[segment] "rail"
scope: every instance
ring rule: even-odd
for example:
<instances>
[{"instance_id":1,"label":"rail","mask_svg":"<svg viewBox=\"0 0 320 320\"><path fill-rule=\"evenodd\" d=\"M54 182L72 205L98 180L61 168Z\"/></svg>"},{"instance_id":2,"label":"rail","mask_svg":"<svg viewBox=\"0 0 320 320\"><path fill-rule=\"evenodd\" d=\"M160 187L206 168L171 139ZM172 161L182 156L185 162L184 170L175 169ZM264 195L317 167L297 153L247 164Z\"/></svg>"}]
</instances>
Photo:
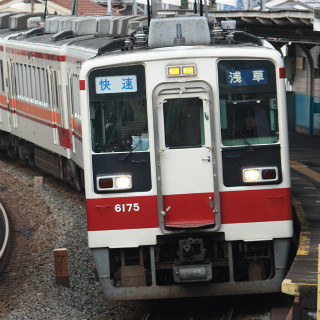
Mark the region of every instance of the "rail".
<instances>
[{"instance_id":1,"label":"rail","mask_svg":"<svg viewBox=\"0 0 320 320\"><path fill-rule=\"evenodd\" d=\"M2 245L0 242L0 262L4 254L8 243L9 235L9 223L7 215L5 210L1 203L0 204L0 217L2 226L1 227L4 231L4 235Z\"/></svg>"}]
</instances>

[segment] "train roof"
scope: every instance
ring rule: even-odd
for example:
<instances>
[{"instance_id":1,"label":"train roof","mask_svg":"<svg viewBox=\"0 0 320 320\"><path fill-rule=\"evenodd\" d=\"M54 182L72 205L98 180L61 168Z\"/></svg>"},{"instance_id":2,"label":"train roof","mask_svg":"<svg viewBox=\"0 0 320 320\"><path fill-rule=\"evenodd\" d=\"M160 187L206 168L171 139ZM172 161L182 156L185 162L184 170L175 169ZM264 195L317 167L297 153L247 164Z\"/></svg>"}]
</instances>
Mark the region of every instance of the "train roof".
<instances>
[{"instance_id":1,"label":"train roof","mask_svg":"<svg viewBox=\"0 0 320 320\"><path fill-rule=\"evenodd\" d=\"M38 17L33 16L28 19L36 23L37 27L20 31L9 29L0 29L0 38L4 38L10 35L9 40L14 42L23 43L60 48L66 46L70 51L77 52L85 51L91 54L101 55L116 51L125 51L139 49L157 48L178 46L211 45L223 45L240 44L261 45L261 41L256 37L241 31L237 31L234 21L223 21L219 27L211 23L204 17L197 16L162 18L157 18L151 19L150 24L145 16L105 17L89 16L91 17L72 17L54 16L44 21Z\"/></svg>"},{"instance_id":2,"label":"train roof","mask_svg":"<svg viewBox=\"0 0 320 320\"><path fill-rule=\"evenodd\" d=\"M18 34L16 34L8 39L11 40L20 41L26 43L40 44L53 46L54 47L61 47L69 44L73 42L87 40L88 38L92 38L94 36L82 36L75 38L63 38L55 40L53 39L52 34L46 34L34 36L29 37L22 33Z\"/></svg>"},{"instance_id":3,"label":"train roof","mask_svg":"<svg viewBox=\"0 0 320 320\"><path fill-rule=\"evenodd\" d=\"M114 42L115 38L108 36L104 37L95 37L88 39L80 39L76 41L73 41L69 46L76 49L88 50L88 49L92 50L97 51L104 46L110 43Z\"/></svg>"},{"instance_id":4,"label":"train roof","mask_svg":"<svg viewBox=\"0 0 320 320\"><path fill-rule=\"evenodd\" d=\"M18 32L19 34L19 31L7 29L0 29L0 39L6 38L6 37L17 34Z\"/></svg>"}]
</instances>

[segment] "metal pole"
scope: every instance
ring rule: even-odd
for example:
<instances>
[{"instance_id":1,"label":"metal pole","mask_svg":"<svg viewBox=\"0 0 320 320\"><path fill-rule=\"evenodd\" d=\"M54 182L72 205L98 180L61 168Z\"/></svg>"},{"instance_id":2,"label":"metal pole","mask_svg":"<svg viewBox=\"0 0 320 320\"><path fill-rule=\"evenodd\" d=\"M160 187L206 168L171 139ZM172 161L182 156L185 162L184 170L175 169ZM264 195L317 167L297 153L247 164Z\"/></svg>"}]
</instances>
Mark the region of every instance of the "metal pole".
<instances>
[{"instance_id":1,"label":"metal pole","mask_svg":"<svg viewBox=\"0 0 320 320\"><path fill-rule=\"evenodd\" d=\"M112 0L108 0L108 15L112 15Z\"/></svg>"},{"instance_id":2,"label":"metal pole","mask_svg":"<svg viewBox=\"0 0 320 320\"><path fill-rule=\"evenodd\" d=\"M205 16L207 19L208 21L208 13L207 0L204 0L205 15Z\"/></svg>"},{"instance_id":3,"label":"metal pole","mask_svg":"<svg viewBox=\"0 0 320 320\"><path fill-rule=\"evenodd\" d=\"M44 19L46 19L48 13L47 6L47 0L45 0L45 4L44 15Z\"/></svg>"},{"instance_id":4,"label":"metal pole","mask_svg":"<svg viewBox=\"0 0 320 320\"><path fill-rule=\"evenodd\" d=\"M137 1L135 0L133 0L133 15L137 15Z\"/></svg>"},{"instance_id":5,"label":"metal pole","mask_svg":"<svg viewBox=\"0 0 320 320\"><path fill-rule=\"evenodd\" d=\"M157 16L157 0L151 0L152 16L152 18L156 18Z\"/></svg>"},{"instance_id":6,"label":"metal pole","mask_svg":"<svg viewBox=\"0 0 320 320\"><path fill-rule=\"evenodd\" d=\"M72 3L72 15L78 15L78 0L73 0Z\"/></svg>"},{"instance_id":7,"label":"metal pole","mask_svg":"<svg viewBox=\"0 0 320 320\"><path fill-rule=\"evenodd\" d=\"M147 10L148 22L148 26L150 26L151 15L150 0L147 0Z\"/></svg>"}]
</instances>

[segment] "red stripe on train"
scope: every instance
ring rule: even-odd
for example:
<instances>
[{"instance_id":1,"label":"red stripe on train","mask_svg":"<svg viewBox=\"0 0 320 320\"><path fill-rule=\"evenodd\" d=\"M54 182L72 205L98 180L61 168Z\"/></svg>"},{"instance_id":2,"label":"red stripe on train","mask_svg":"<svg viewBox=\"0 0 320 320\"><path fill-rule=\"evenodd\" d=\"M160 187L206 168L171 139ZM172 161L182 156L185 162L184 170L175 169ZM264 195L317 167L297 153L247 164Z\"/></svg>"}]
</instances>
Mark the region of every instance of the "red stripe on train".
<instances>
[{"instance_id":1,"label":"red stripe on train","mask_svg":"<svg viewBox=\"0 0 320 320\"><path fill-rule=\"evenodd\" d=\"M277 221L292 220L291 201L291 190L286 188L282 189L252 190L240 191L220 192L221 214L221 219L223 224L236 223L265 222L263 221Z\"/></svg>"},{"instance_id":2,"label":"red stripe on train","mask_svg":"<svg viewBox=\"0 0 320 320\"><path fill-rule=\"evenodd\" d=\"M38 58L42 59L55 61L64 62L66 61L66 56L64 55L60 55L47 53L41 52L31 51L19 49L14 48L6 47L6 52L8 53L25 56Z\"/></svg>"},{"instance_id":3,"label":"red stripe on train","mask_svg":"<svg viewBox=\"0 0 320 320\"><path fill-rule=\"evenodd\" d=\"M291 194L290 189L269 189L267 190L253 190L222 192L220 193L221 213L222 224L245 223L273 221L283 221L292 219L291 204ZM138 197L91 199L87 199L88 231L108 230L150 228L159 227L158 219L157 196L142 196ZM180 203L181 211L190 209L190 201L184 208L182 199L189 198L195 200L195 204L191 207L196 211L197 201L201 198L205 206L209 205L208 194L189 194L187 195L176 195L166 196L164 201L167 206L173 198L172 204ZM196 221L183 220L187 224L191 224ZM171 208L166 215L169 222Z\"/></svg>"},{"instance_id":4,"label":"red stripe on train","mask_svg":"<svg viewBox=\"0 0 320 320\"><path fill-rule=\"evenodd\" d=\"M88 231L107 230L132 229L149 228L155 228L159 226L157 210L157 196L143 196L139 197L114 198L94 199L87 199L87 215Z\"/></svg>"}]
</instances>

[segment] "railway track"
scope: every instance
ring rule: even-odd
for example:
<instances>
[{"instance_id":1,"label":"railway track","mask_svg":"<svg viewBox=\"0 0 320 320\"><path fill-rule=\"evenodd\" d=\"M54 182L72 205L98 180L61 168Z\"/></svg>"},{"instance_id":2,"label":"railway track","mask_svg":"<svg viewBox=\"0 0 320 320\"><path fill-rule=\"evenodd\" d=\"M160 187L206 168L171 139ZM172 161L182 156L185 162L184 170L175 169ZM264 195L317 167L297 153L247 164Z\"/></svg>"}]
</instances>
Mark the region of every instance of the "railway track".
<instances>
[{"instance_id":1,"label":"railway track","mask_svg":"<svg viewBox=\"0 0 320 320\"><path fill-rule=\"evenodd\" d=\"M0 202L0 261L1 261L5 254L7 248L9 237L10 232L9 225L9 221L5 210L2 204Z\"/></svg>"},{"instance_id":2,"label":"railway track","mask_svg":"<svg viewBox=\"0 0 320 320\"><path fill-rule=\"evenodd\" d=\"M16 290L23 282L25 270L29 263L30 259L30 226L28 220L24 211L27 206L26 200L20 193L19 188L17 188L17 180L14 180L9 176L2 173L0 181L0 315L4 316L9 309L12 308L12 301L9 303L8 299L15 295ZM6 168L8 165L0 160L0 168ZM19 204L23 202L23 207Z\"/></svg>"},{"instance_id":3,"label":"railway track","mask_svg":"<svg viewBox=\"0 0 320 320\"><path fill-rule=\"evenodd\" d=\"M141 318L143 320L200 320L276 320L284 320L289 310L289 301L285 295L279 294L264 294L262 295L234 296L205 298L183 299L174 299L150 301Z\"/></svg>"}]
</instances>

